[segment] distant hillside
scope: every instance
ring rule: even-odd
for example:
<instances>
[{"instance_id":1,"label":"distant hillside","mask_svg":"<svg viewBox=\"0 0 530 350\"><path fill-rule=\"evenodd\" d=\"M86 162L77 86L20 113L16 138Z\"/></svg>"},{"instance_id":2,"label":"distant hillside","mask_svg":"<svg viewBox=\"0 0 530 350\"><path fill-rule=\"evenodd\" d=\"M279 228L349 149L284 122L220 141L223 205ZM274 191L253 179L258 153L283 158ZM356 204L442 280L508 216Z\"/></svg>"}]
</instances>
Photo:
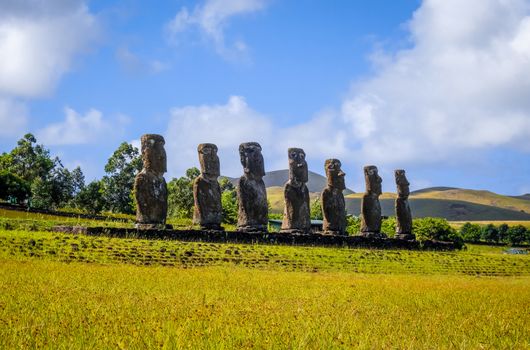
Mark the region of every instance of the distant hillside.
<instances>
[{"instance_id":1,"label":"distant hillside","mask_svg":"<svg viewBox=\"0 0 530 350\"><path fill-rule=\"evenodd\" d=\"M527 194L526 194L518 196L509 196L513 198L520 199L530 201L530 193L529 193Z\"/></svg>"},{"instance_id":2,"label":"distant hillside","mask_svg":"<svg viewBox=\"0 0 530 350\"><path fill-rule=\"evenodd\" d=\"M485 205L456 200L418 198L410 197L410 204L413 217L442 217L452 221L467 221L490 220L530 220L530 214L512 210ZM347 212L354 215L360 215L361 198L353 198L349 196L346 199ZM394 216L394 199L388 198L380 200L382 209L382 215L389 216Z\"/></svg>"},{"instance_id":3,"label":"distant hillside","mask_svg":"<svg viewBox=\"0 0 530 350\"><path fill-rule=\"evenodd\" d=\"M436 199L451 200L462 201L501 208L528 213L530 213L530 200L517 197L506 196L483 190L475 190L452 188L447 188L441 189L438 187L412 192L411 198Z\"/></svg>"},{"instance_id":4,"label":"distant hillside","mask_svg":"<svg viewBox=\"0 0 530 350\"><path fill-rule=\"evenodd\" d=\"M267 188L272 187L283 187L288 179L288 169L279 170L267 172L263 179ZM316 173L309 171L308 174L308 181L307 186L310 192L320 192L326 187L327 181L326 177ZM227 177L235 186L237 183L237 178L233 178ZM347 188L344 192L345 195L350 194L355 192Z\"/></svg>"}]
</instances>

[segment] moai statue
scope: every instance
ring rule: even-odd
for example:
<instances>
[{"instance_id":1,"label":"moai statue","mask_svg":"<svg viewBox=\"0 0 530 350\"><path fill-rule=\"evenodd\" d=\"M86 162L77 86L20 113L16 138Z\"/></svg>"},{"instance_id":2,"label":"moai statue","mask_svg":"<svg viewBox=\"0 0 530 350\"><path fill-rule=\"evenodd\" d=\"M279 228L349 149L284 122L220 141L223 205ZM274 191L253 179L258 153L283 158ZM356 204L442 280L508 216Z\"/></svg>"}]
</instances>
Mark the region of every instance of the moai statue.
<instances>
[{"instance_id":1,"label":"moai statue","mask_svg":"<svg viewBox=\"0 0 530 350\"><path fill-rule=\"evenodd\" d=\"M284 192L285 206L281 230L284 233L309 233L311 226L310 215L309 192L306 183L308 180L308 168L303 149L297 148L288 148L289 168L289 179L284 187Z\"/></svg>"},{"instance_id":2,"label":"moai statue","mask_svg":"<svg viewBox=\"0 0 530 350\"><path fill-rule=\"evenodd\" d=\"M395 177L398 195L395 202L396 224L396 233L395 238L406 240L415 240L415 236L412 232L412 217L408 199L410 193L409 188L409 183L405 175L405 170L398 169L400 170L395 170Z\"/></svg>"},{"instance_id":3,"label":"moai statue","mask_svg":"<svg viewBox=\"0 0 530 350\"><path fill-rule=\"evenodd\" d=\"M220 166L219 159L217 155L218 147L214 144L204 143L198 145L198 151L201 173L194 181L193 185L194 205L194 223L200 225L203 230L222 230L221 224L222 218L221 190L217 179L220 174Z\"/></svg>"},{"instance_id":4,"label":"moai statue","mask_svg":"<svg viewBox=\"0 0 530 350\"><path fill-rule=\"evenodd\" d=\"M267 232L268 228L268 208L266 188L262 178L265 174L264 163L261 146L256 142L249 142L240 144L239 149L241 163L244 169L244 175L239 179L237 187L237 193L239 206L237 230L244 232Z\"/></svg>"},{"instance_id":5,"label":"moai statue","mask_svg":"<svg viewBox=\"0 0 530 350\"><path fill-rule=\"evenodd\" d=\"M167 186L163 174L167 171L166 164L166 153L164 147L165 141L161 135L151 134L146 134L141 137L141 148L143 164L143 170L135 177L134 189L136 204L136 227L140 229L162 229L167 228L165 224L167 213Z\"/></svg>"},{"instance_id":6,"label":"moai statue","mask_svg":"<svg viewBox=\"0 0 530 350\"><path fill-rule=\"evenodd\" d=\"M361 212L362 216L361 221L361 235L367 237L382 238L387 236L380 232L381 228L381 208L379 198L382 192L381 184L382 180L378 173L377 166L365 166L364 169L366 188L365 194L363 196L361 204Z\"/></svg>"},{"instance_id":7,"label":"moai statue","mask_svg":"<svg viewBox=\"0 0 530 350\"><path fill-rule=\"evenodd\" d=\"M343 194L343 190L346 188L344 178L346 174L341 169L341 162L337 159L329 159L325 161L325 168L327 179L327 186L323 191L321 197L321 201L323 216L323 229L324 233L328 234L345 235L346 229L346 217L345 202Z\"/></svg>"}]
</instances>

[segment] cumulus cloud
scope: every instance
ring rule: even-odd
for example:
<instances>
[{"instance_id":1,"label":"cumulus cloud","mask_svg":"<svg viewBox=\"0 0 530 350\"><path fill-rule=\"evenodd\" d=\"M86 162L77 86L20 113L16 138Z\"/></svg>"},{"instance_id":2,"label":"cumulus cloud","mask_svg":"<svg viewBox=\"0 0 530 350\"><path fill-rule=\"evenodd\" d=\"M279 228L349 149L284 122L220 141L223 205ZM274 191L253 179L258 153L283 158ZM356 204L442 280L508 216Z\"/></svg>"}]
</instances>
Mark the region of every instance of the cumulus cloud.
<instances>
[{"instance_id":1,"label":"cumulus cloud","mask_svg":"<svg viewBox=\"0 0 530 350\"><path fill-rule=\"evenodd\" d=\"M244 56L247 50L247 46L242 40L236 40L229 44L226 43L225 36L225 29L232 17L253 13L262 10L266 4L266 0L207 0L201 5L196 5L191 12L184 6L167 25L168 32L173 41L178 41L179 35L193 28L197 28L205 38L212 43L219 54L229 59L238 58Z\"/></svg>"},{"instance_id":2,"label":"cumulus cloud","mask_svg":"<svg viewBox=\"0 0 530 350\"><path fill-rule=\"evenodd\" d=\"M97 22L84 3L77 1L43 1L31 0L29 1L6 1L2 2L0 14L0 77L0 94L12 96L39 97L50 93L61 76L71 68L72 58L77 54L87 49L88 45L95 39L97 32Z\"/></svg>"},{"instance_id":3,"label":"cumulus cloud","mask_svg":"<svg viewBox=\"0 0 530 350\"><path fill-rule=\"evenodd\" d=\"M25 1L5 0L0 3L0 121L3 126L0 135L8 137L19 137L21 130L25 128L28 120L27 108L21 99L41 97L50 95L61 76L71 69L73 58L78 54L88 49L98 34L98 24L96 19L83 2L74 0L70 1L57 0L47 1L31 0Z\"/></svg>"},{"instance_id":4,"label":"cumulus cloud","mask_svg":"<svg viewBox=\"0 0 530 350\"><path fill-rule=\"evenodd\" d=\"M165 138L168 156L169 176L180 176L191 166L198 166L197 147L199 143L215 143L219 149L219 155L223 174L235 176L241 172L241 167L238 150L239 144L243 142L256 141L262 145L267 171L287 168L287 147L302 147L307 152L310 162L316 160L323 164L324 159L347 154L346 134L339 129L343 126L334 124L335 118L333 112L325 111L318 114L311 120L294 126L281 128L273 124L271 117L254 110L247 103L242 96L230 96L226 104L218 105L188 106L173 109Z\"/></svg>"},{"instance_id":5,"label":"cumulus cloud","mask_svg":"<svg viewBox=\"0 0 530 350\"><path fill-rule=\"evenodd\" d=\"M185 170L193 165L198 166L197 147L198 143L215 143L219 149L219 154L223 174L237 174L237 169L240 168L238 149L239 144L243 142L254 141L260 142L264 148L269 146L273 129L270 119L250 108L243 97L237 96L231 96L225 105L218 105L188 106L173 109L165 138L168 151L168 168L170 175L177 176L184 174Z\"/></svg>"},{"instance_id":6,"label":"cumulus cloud","mask_svg":"<svg viewBox=\"0 0 530 350\"><path fill-rule=\"evenodd\" d=\"M123 133L123 126L130 121L126 116L119 116L114 120L106 120L101 112L95 109L91 109L83 115L68 107L65 110L65 119L63 122L51 124L37 132L38 139L47 145L75 145L92 143L109 139L113 139Z\"/></svg>"},{"instance_id":7,"label":"cumulus cloud","mask_svg":"<svg viewBox=\"0 0 530 350\"><path fill-rule=\"evenodd\" d=\"M463 2L456 0L425 0L415 13L409 25L413 47L378 59L377 73L371 78L356 84L341 108L342 120L359 143L354 149L361 158L383 163L400 162L437 161L462 155L468 150L477 150L500 146L506 146L530 150L530 38L529 2L520 0L471 0Z\"/></svg>"}]
</instances>

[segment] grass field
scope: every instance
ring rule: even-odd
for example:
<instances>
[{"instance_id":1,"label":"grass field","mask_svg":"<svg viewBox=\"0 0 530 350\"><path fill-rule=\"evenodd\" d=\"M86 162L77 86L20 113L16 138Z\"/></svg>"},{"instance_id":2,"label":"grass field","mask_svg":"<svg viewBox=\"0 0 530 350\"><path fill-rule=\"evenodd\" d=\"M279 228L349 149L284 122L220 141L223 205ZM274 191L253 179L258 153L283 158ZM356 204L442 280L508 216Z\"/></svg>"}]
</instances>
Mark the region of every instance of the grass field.
<instances>
[{"instance_id":1,"label":"grass field","mask_svg":"<svg viewBox=\"0 0 530 350\"><path fill-rule=\"evenodd\" d=\"M439 252L226 244L98 237L41 231L38 227L50 225L56 219L31 216L4 218L4 223L16 224L32 222L36 225L20 230L0 230L0 349L26 348L51 349L84 349L209 348L213 349L260 348L324 349L331 348L530 348L530 255L506 255L503 247L469 245L465 251ZM88 221L83 224L102 224Z\"/></svg>"},{"instance_id":2,"label":"grass field","mask_svg":"<svg viewBox=\"0 0 530 350\"><path fill-rule=\"evenodd\" d=\"M214 349L263 348L325 349L330 348L528 348L530 336L530 277L497 277L493 278L447 275L385 275L336 272L313 273L250 269L232 266L187 269L162 267L139 267L130 265L70 264L37 259L0 258L0 348L98 349L105 348L135 349L156 348L210 348Z\"/></svg>"}]
</instances>

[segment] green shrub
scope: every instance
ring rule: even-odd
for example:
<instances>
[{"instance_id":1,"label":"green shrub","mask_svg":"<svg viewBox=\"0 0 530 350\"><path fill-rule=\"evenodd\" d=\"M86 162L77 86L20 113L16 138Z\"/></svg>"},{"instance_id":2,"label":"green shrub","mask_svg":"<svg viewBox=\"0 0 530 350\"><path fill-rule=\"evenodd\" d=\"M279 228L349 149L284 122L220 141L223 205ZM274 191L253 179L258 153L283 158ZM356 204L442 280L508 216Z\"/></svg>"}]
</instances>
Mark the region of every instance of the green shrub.
<instances>
[{"instance_id":1,"label":"green shrub","mask_svg":"<svg viewBox=\"0 0 530 350\"><path fill-rule=\"evenodd\" d=\"M388 217L387 219L383 219L382 222L381 228L381 232L385 234L389 237L394 237L394 236L396 232L396 218L394 217Z\"/></svg>"},{"instance_id":2,"label":"green shrub","mask_svg":"<svg viewBox=\"0 0 530 350\"><path fill-rule=\"evenodd\" d=\"M417 239L421 241L427 240L448 241L453 242L459 247L463 247L463 241L462 237L455 229L451 227L446 219L440 218L435 218L427 217L413 220L413 231L415 234Z\"/></svg>"},{"instance_id":3,"label":"green shrub","mask_svg":"<svg viewBox=\"0 0 530 350\"><path fill-rule=\"evenodd\" d=\"M529 242L530 240L530 234L526 228L524 226L520 225L516 225L511 227L507 230L507 238L509 243L514 244L520 244L524 242L525 241Z\"/></svg>"},{"instance_id":4,"label":"green shrub","mask_svg":"<svg viewBox=\"0 0 530 350\"><path fill-rule=\"evenodd\" d=\"M465 241L476 242L480 241L481 237L482 229L480 225L476 224L472 224L468 222L466 222L460 229L460 234Z\"/></svg>"},{"instance_id":5,"label":"green shrub","mask_svg":"<svg viewBox=\"0 0 530 350\"><path fill-rule=\"evenodd\" d=\"M360 231L360 223L361 221L359 217L348 215L347 218L347 224L346 231L350 236L358 234Z\"/></svg>"}]
</instances>

